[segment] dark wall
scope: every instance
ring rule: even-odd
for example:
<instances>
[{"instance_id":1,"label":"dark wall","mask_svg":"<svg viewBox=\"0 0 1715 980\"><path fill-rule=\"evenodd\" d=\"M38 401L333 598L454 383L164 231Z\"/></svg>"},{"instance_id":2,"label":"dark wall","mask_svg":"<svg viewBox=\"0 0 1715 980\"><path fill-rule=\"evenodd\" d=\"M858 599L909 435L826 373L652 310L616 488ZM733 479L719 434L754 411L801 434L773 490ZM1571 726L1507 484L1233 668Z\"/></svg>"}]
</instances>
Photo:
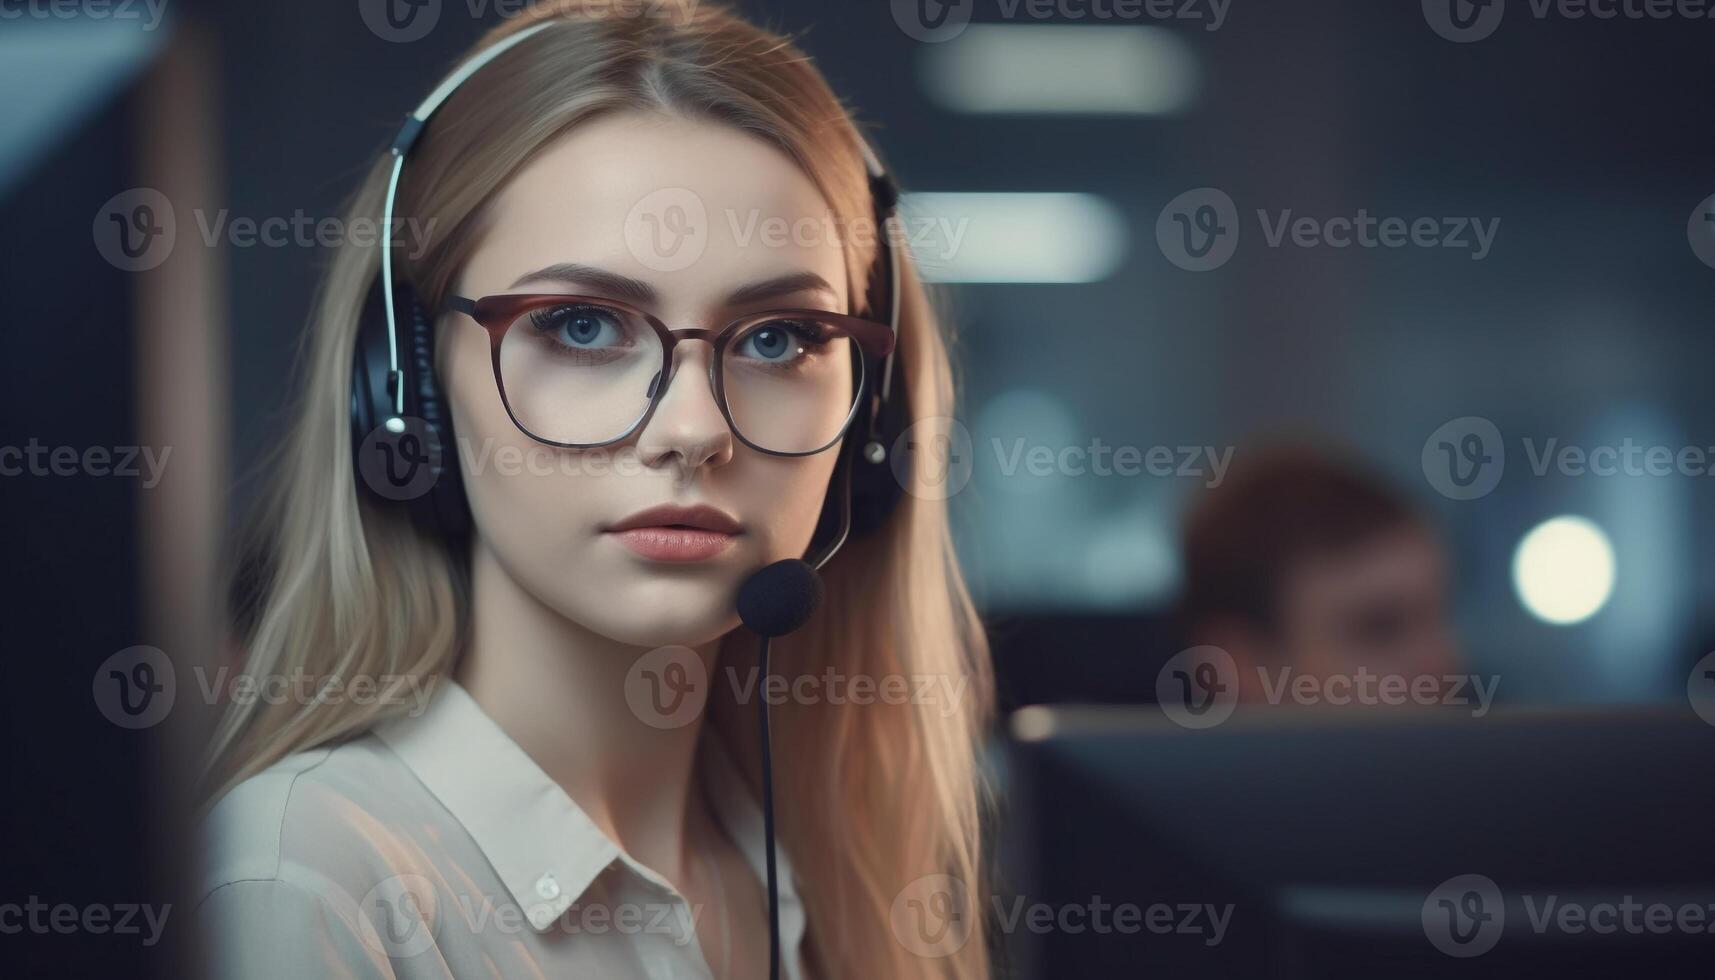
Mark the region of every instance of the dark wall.
<instances>
[{"instance_id":1,"label":"dark wall","mask_svg":"<svg viewBox=\"0 0 1715 980\"><path fill-rule=\"evenodd\" d=\"M167 901L151 879L154 862L147 809L159 750L150 733L123 728L105 719L91 690L101 663L121 650L151 641L142 632L138 591L138 479L87 472L59 476L69 460L55 461L51 449L137 446L130 279L92 248L90 220L111 196L133 185L128 167L131 118L123 101L108 107L0 200L0 228L9 229L6 260L0 263L0 296L4 296L6 353L0 362L0 444L21 449L43 447L32 473L28 457L8 456L0 488L0 552L5 555L0 734L4 738L5 806L0 808L1 902L23 906L158 903ZM8 917L21 931L0 936L0 958L7 976L142 976L157 955L135 936L85 930L56 932L50 913L25 910L42 928Z\"/></svg>"}]
</instances>

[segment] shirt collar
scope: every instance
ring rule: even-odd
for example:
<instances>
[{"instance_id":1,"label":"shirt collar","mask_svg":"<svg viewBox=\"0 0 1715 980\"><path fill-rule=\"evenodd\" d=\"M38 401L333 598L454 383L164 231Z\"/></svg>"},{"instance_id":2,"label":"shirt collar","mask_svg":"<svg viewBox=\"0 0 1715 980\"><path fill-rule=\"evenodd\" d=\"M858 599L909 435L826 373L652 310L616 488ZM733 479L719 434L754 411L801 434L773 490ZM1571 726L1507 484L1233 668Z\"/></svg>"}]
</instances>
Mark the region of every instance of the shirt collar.
<instances>
[{"instance_id":1,"label":"shirt collar","mask_svg":"<svg viewBox=\"0 0 1715 980\"><path fill-rule=\"evenodd\" d=\"M445 676L423 714L386 721L374 731L470 834L534 929L542 933L588 889L598 875L617 859L635 873L662 887L671 887L661 877L626 854L588 816L455 681ZM719 738L703 738L699 765L714 812L760 882L765 880L762 812ZM795 964L807 919L784 849L776 847L784 961Z\"/></svg>"}]
</instances>

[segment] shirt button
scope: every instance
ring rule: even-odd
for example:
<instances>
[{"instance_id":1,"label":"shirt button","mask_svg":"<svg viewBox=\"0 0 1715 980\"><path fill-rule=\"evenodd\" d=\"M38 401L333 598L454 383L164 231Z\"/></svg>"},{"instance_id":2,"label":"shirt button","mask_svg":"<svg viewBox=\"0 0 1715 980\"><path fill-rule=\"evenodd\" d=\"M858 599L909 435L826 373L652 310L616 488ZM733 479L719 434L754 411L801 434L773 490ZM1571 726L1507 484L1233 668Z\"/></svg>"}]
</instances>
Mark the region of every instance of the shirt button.
<instances>
[{"instance_id":1,"label":"shirt button","mask_svg":"<svg viewBox=\"0 0 1715 980\"><path fill-rule=\"evenodd\" d=\"M551 872L542 875L536 883L536 891L541 898L549 900L555 899L560 896L561 891L556 879Z\"/></svg>"}]
</instances>

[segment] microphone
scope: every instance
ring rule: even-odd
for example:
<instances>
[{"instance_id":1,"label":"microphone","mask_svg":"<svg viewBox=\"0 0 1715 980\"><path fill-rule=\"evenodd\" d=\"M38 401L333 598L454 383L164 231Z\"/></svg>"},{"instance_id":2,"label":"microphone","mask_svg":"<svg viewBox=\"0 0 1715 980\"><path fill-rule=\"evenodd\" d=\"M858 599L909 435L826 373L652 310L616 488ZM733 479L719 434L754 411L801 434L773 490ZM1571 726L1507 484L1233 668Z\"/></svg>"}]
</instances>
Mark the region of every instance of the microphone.
<instances>
[{"instance_id":1,"label":"microphone","mask_svg":"<svg viewBox=\"0 0 1715 980\"><path fill-rule=\"evenodd\" d=\"M785 559L766 566L752 574L741 586L737 599L737 612L745 626L764 638L783 636L803 626L818 608L823 598L823 585L817 572L806 562L796 559Z\"/></svg>"},{"instance_id":2,"label":"microphone","mask_svg":"<svg viewBox=\"0 0 1715 980\"><path fill-rule=\"evenodd\" d=\"M780 980L779 906L776 862L771 753L767 699L762 693L769 677L769 641L773 637L786 635L802 627L819 607L824 595L823 584L815 569L806 562L796 559L785 559L766 566L750 575L741 586L737 598L737 610L743 624L761 637L759 652L758 713L762 768L762 802L764 818L766 879L769 909L770 939L769 979Z\"/></svg>"}]
</instances>

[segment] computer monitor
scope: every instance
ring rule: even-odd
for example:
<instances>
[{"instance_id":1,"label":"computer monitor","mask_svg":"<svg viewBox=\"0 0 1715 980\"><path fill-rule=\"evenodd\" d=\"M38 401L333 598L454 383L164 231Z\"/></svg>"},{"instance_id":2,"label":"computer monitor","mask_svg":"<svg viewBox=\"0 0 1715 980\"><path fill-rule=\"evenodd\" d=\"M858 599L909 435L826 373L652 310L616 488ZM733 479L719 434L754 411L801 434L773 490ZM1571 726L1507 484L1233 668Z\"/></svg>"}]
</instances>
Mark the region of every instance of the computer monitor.
<instances>
[{"instance_id":1,"label":"computer monitor","mask_svg":"<svg viewBox=\"0 0 1715 980\"><path fill-rule=\"evenodd\" d=\"M1459 711L1243 707L1219 727L1183 728L1154 707L1032 707L1013 714L1002 770L1007 805L1002 868L992 912L1015 977L1108 977L1406 978L1413 977L1715 976L1715 729L1686 708L1496 709L1480 719Z\"/></svg>"}]
</instances>

